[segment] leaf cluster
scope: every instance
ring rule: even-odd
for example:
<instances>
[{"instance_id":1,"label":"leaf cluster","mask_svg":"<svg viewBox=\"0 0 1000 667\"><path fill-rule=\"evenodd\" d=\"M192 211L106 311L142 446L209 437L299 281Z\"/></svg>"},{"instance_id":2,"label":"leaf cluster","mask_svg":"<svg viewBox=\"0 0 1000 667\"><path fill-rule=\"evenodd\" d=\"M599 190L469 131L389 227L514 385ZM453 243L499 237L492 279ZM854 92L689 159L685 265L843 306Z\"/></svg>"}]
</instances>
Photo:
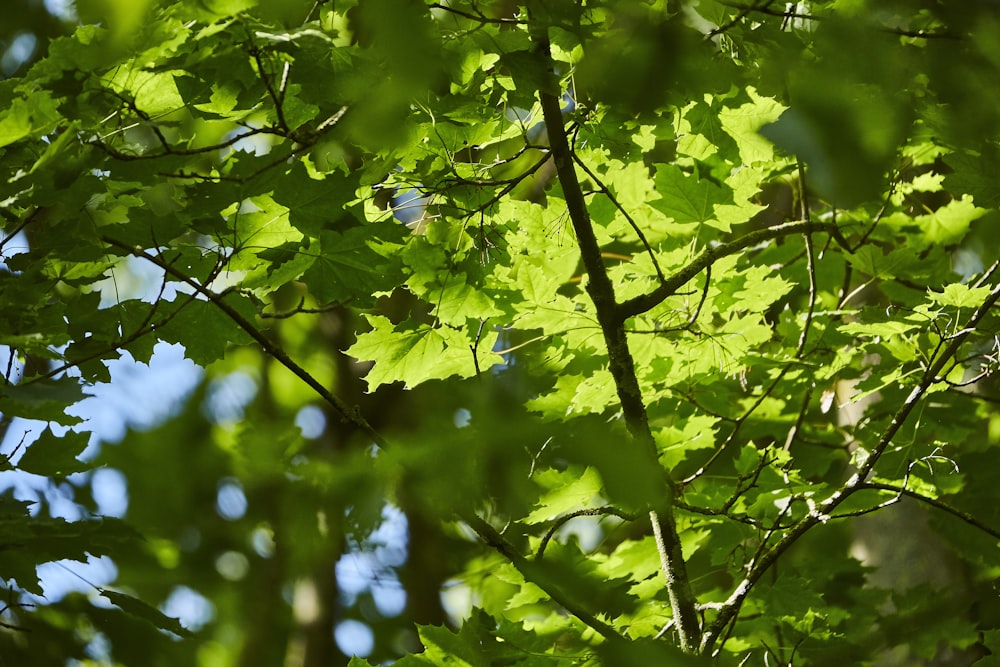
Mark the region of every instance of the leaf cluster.
<instances>
[{"instance_id":1,"label":"leaf cluster","mask_svg":"<svg viewBox=\"0 0 1000 667\"><path fill-rule=\"evenodd\" d=\"M930 2L696 3L361 0L334 3L237 0L167 2L80 2L79 24L20 76L0 81L0 155L9 177L0 185L0 343L3 347L1 474L30 476L79 496L80 519L67 520L6 490L0 499L0 573L9 596L0 613L0 649L20 664L53 664L34 647L50 639L62 659L92 656L125 664L286 664L349 664L332 639L336 620L349 617L381 632L368 657L404 665L697 664L883 664L889 655L916 663L959 652L969 661L989 652L1000 623L990 591L1000 520L993 472L1000 258L989 233L1000 197L988 175L1000 170L995 85L1000 25L985 1L955 11ZM149 364L166 344L178 345L206 375L172 420L91 454L79 407L123 359ZM47 602L37 566L107 555L121 568L115 585ZM360 552L407 592L406 612L387 612L371 586L351 592L332 565ZM124 521L101 516L87 480L103 468L122 471L132 493ZM193 629L164 612L181 585L214 609ZM399 508L410 533L405 556L385 538L391 507ZM886 537L927 546L905 564L887 554ZM907 582L901 573L922 558L940 575ZM225 391L246 381L253 396L226 410ZM442 589L465 590L469 602L444 608ZM156 656L140 658L136 627L145 628ZM12 424L46 424L19 442ZM318 435L296 425L321 414Z\"/></svg>"}]
</instances>

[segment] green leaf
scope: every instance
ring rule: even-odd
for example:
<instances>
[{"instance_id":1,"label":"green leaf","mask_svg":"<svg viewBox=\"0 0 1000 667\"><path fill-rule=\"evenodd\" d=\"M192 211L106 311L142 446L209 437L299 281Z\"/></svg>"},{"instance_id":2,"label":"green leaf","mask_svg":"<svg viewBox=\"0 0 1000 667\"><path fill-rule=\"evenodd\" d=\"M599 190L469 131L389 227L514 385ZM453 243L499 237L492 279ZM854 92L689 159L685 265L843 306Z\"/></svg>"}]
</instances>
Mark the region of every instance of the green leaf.
<instances>
[{"instance_id":1,"label":"green leaf","mask_svg":"<svg viewBox=\"0 0 1000 667\"><path fill-rule=\"evenodd\" d=\"M873 277L892 278L904 274L919 261L914 251L904 248L892 250L887 253L882 249L874 246L864 246L854 253L847 256L848 262L857 269Z\"/></svg>"},{"instance_id":2,"label":"green leaf","mask_svg":"<svg viewBox=\"0 0 1000 667\"><path fill-rule=\"evenodd\" d=\"M644 638L633 640L613 640L600 645L596 650L602 660L602 664L611 665L650 665L655 664L697 667L698 666L706 667L712 663L709 659L683 653L677 648L660 641L649 638Z\"/></svg>"},{"instance_id":3,"label":"green leaf","mask_svg":"<svg viewBox=\"0 0 1000 667\"><path fill-rule=\"evenodd\" d=\"M139 70L133 67L115 68L105 79L103 83L112 89L132 99L136 107L149 116L161 116L182 109L185 103L174 83L174 72L154 72Z\"/></svg>"},{"instance_id":4,"label":"green leaf","mask_svg":"<svg viewBox=\"0 0 1000 667\"><path fill-rule=\"evenodd\" d=\"M649 203L652 207L668 216L677 224L694 223L704 223L725 231L730 229L729 223L719 220L716 210L719 205L733 203L732 195L716 184L695 174L686 174L676 165L656 165L655 190L661 197Z\"/></svg>"},{"instance_id":5,"label":"green leaf","mask_svg":"<svg viewBox=\"0 0 1000 667\"><path fill-rule=\"evenodd\" d=\"M972 287L959 283L948 284L941 292L932 291L928 293L929 300L942 306L949 306L959 308L977 308L981 306L991 291L990 287Z\"/></svg>"},{"instance_id":6,"label":"green leaf","mask_svg":"<svg viewBox=\"0 0 1000 667\"><path fill-rule=\"evenodd\" d=\"M398 259L381 254L388 245L400 242L405 232L402 226L390 222L354 227L343 233L323 231L318 242L313 241L304 252L316 257L311 265L302 275L302 280L321 304L353 299L363 304L370 304L379 292L388 291L400 282L402 277L402 266Z\"/></svg>"},{"instance_id":7,"label":"green leaf","mask_svg":"<svg viewBox=\"0 0 1000 667\"><path fill-rule=\"evenodd\" d=\"M374 667L367 661L362 658L355 656L353 656L348 663L348 667Z\"/></svg>"},{"instance_id":8,"label":"green leaf","mask_svg":"<svg viewBox=\"0 0 1000 667\"><path fill-rule=\"evenodd\" d=\"M504 314L501 310L495 306L492 299L482 291L471 285L465 273L459 273L448 278L444 287L437 291L432 291L428 296L428 300L435 304L434 314L444 323L459 326L464 325L469 319L484 320Z\"/></svg>"},{"instance_id":9,"label":"green leaf","mask_svg":"<svg viewBox=\"0 0 1000 667\"><path fill-rule=\"evenodd\" d=\"M599 566L599 570L613 578L624 577L629 577L639 586L651 579L655 579L654 585L660 586L661 581L657 575L662 575L661 564L658 550L654 538L650 536L639 540L626 541L619 545L606 561Z\"/></svg>"},{"instance_id":10,"label":"green leaf","mask_svg":"<svg viewBox=\"0 0 1000 667\"><path fill-rule=\"evenodd\" d=\"M185 347L188 358L202 366L223 358L230 346L251 344L254 339L236 323L211 302L198 299L189 301L177 299L178 312L165 326L158 328L158 333L163 341L182 343ZM235 293L231 293L221 298L248 321L252 323L257 315L249 299ZM191 331L198 331L197 337L189 335Z\"/></svg>"},{"instance_id":11,"label":"green leaf","mask_svg":"<svg viewBox=\"0 0 1000 667\"><path fill-rule=\"evenodd\" d=\"M759 95L753 87L746 89L750 100L738 107L724 106L718 111L718 121L723 129L736 140L740 157L746 165L772 160L774 156L774 149L772 144L761 136L759 131L763 126L776 121L783 110L783 106L775 99Z\"/></svg>"},{"instance_id":12,"label":"green leaf","mask_svg":"<svg viewBox=\"0 0 1000 667\"><path fill-rule=\"evenodd\" d=\"M273 195L274 201L289 209L289 221L293 226L307 236L318 238L324 230L334 229L341 219L353 220L354 216L348 206L357 199L356 192L360 184L359 177L356 172L346 175L339 172L328 174L322 179L313 178L301 163L295 163L288 172L276 180Z\"/></svg>"},{"instance_id":13,"label":"green leaf","mask_svg":"<svg viewBox=\"0 0 1000 667\"><path fill-rule=\"evenodd\" d=\"M23 511L24 505L0 495L0 530L2 530L4 549L0 549L0 567L7 578L15 580L18 586L38 595L44 594L36 571L39 564L66 559L85 562L89 553L107 553L117 551L125 544L135 544L137 533L115 519L104 518L99 520L86 519L70 522L60 518L29 517Z\"/></svg>"},{"instance_id":14,"label":"green leaf","mask_svg":"<svg viewBox=\"0 0 1000 667\"><path fill-rule=\"evenodd\" d=\"M761 455L759 450L755 444L751 443L746 445L741 449L738 457L734 462L736 470L740 475L748 475L757 467L761 459Z\"/></svg>"},{"instance_id":15,"label":"green leaf","mask_svg":"<svg viewBox=\"0 0 1000 667\"><path fill-rule=\"evenodd\" d=\"M0 385L0 412L26 419L34 419L54 422L65 425L72 425L81 422L79 418L65 414L66 407L82 400L85 396L78 381L68 376L58 379L37 380L16 385Z\"/></svg>"},{"instance_id":16,"label":"green leaf","mask_svg":"<svg viewBox=\"0 0 1000 667\"><path fill-rule=\"evenodd\" d=\"M387 318L379 316L367 316L373 331L359 335L355 344L347 350L348 354L360 360L374 360L375 364L366 377L370 392L383 384L401 381L409 388L432 379L442 379L454 376L470 377L503 362L502 358L491 351L496 340L496 332L484 332L477 348L473 339L463 332L446 327L433 327L429 325L395 325Z\"/></svg>"},{"instance_id":17,"label":"green leaf","mask_svg":"<svg viewBox=\"0 0 1000 667\"><path fill-rule=\"evenodd\" d=\"M933 212L912 217L901 212L895 213L885 218L885 224L897 228L915 227L922 231L922 236L916 247L939 244L944 245L954 244L962 240L968 233L972 222L985 215L986 210L975 205L971 197L964 196L959 199L955 199Z\"/></svg>"},{"instance_id":18,"label":"green leaf","mask_svg":"<svg viewBox=\"0 0 1000 667\"><path fill-rule=\"evenodd\" d=\"M554 519L563 514L590 506L600 493L601 483L600 477L594 468L588 467L580 474L574 472L558 473L554 471L540 479L540 483L554 488L539 499L535 509L525 518L529 522L536 523Z\"/></svg>"},{"instance_id":19,"label":"green leaf","mask_svg":"<svg viewBox=\"0 0 1000 667\"><path fill-rule=\"evenodd\" d=\"M126 613L149 622L156 627L173 633L182 637L191 637L191 633L181 625L178 619L166 616L160 611L135 597L115 591L101 588L100 591L101 595L120 608Z\"/></svg>"},{"instance_id":20,"label":"green leaf","mask_svg":"<svg viewBox=\"0 0 1000 667\"><path fill-rule=\"evenodd\" d=\"M55 100L45 93L37 93L25 99L16 98L5 111L0 112L0 147L6 146L26 138L49 133L61 119Z\"/></svg>"},{"instance_id":21,"label":"green leaf","mask_svg":"<svg viewBox=\"0 0 1000 667\"><path fill-rule=\"evenodd\" d=\"M852 335L891 338L905 334L921 327L918 323L894 320L893 321L866 323L851 323L839 326L838 330L846 334Z\"/></svg>"},{"instance_id":22,"label":"green leaf","mask_svg":"<svg viewBox=\"0 0 1000 667\"><path fill-rule=\"evenodd\" d=\"M487 663L480 654L479 647L467 644L460 635L455 634L445 628L437 626L418 626L419 637L425 648L425 655L432 660L446 660L450 664L467 667L486 667Z\"/></svg>"},{"instance_id":23,"label":"green leaf","mask_svg":"<svg viewBox=\"0 0 1000 667\"><path fill-rule=\"evenodd\" d=\"M86 448L90 439L88 434L68 431L62 436L58 437L47 427L35 442L30 445L17 463L18 468L29 473L62 479L71 474L90 469L89 465L81 461L77 458Z\"/></svg>"}]
</instances>

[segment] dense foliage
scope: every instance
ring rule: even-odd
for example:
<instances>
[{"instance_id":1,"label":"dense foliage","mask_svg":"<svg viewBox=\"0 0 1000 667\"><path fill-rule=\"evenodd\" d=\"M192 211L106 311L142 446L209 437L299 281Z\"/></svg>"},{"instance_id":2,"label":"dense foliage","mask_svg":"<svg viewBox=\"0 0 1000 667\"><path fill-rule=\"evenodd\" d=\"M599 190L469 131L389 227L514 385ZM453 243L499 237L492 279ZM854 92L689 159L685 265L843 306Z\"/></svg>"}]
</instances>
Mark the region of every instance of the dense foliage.
<instances>
[{"instance_id":1,"label":"dense foliage","mask_svg":"<svg viewBox=\"0 0 1000 667\"><path fill-rule=\"evenodd\" d=\"M1000 643L997 542L1000 537L1000 473L991 464L1000 440L999 389L991 375L1000 363L1000 247L989 240L1000 202L1000 17L993 2L879 1L421 0L78 0L78 24L0 86L1 234L0 343L4 347L0 516L0 664L269 665L351 665L657 665L990 664ZM195 391L171 407L169 386L152 388L170 418L130 430L121 443L91 447L84 398L119 379L120 360L150 363L170 348L204 369ZM110 556L118 578L61 596L45 595L38 565ZM101 516L97 476L117 470L129 490L124 517ZM75 501L77 517L52 511L53 497ZM205 613L180 613L178 590Z\"/></svg>"}]
</instances>

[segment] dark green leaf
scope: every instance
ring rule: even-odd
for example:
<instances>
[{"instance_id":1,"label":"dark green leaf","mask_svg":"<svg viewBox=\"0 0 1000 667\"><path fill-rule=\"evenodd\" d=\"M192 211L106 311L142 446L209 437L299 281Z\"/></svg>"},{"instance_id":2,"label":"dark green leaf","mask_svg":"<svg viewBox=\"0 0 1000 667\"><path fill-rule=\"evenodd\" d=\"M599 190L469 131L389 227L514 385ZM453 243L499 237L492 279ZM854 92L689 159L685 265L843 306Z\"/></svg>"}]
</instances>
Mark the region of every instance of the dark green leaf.
<instances>
[{"instance_id":1,"label":"dark green leaf","mask_svg":"<svg viewBox=\"0 0 1000 667\"><path fill-rule=\"evenodd\" d=\"M120 608L126 613L147 621L158 628L169 631L182 637L188 637L192 634L175 618L168 617L155 608L132 596L106 589L100 589L101 595Z\"/></svg>"},{"instance_id":2,"label":"dark green leaf","mask_svg":"<svg viewBox=\"0 0 1000 667\"><path fill-rule=\"evenodd\" d=\"M87 446L89 439L89 434L69 431L57 438L48 427L40 435L38 439L29 446L17 464L18 468L29 473L62 479L71 474L89 469L89 465L79 460L79 456Z\"/></svg>"}]
</instances>

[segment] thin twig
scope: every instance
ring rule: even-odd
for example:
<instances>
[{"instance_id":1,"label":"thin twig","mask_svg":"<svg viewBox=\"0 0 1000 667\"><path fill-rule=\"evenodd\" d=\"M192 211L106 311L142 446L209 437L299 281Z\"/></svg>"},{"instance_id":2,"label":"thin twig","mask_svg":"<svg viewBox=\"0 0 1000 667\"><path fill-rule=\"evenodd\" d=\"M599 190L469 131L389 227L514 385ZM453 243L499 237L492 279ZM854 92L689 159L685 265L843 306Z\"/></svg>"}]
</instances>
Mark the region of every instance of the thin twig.
<instances>
[{"instance_id":1,"label":"thin twig","mask_svg":"<svg viewBox=\"0 0 1000 667\"><path fill-rule=\"evenodd\" d=\"M661 284L666 280L657 260L654 252L641 229L630 214L620 203L617 198L608 187L586 164L574 151L572 154L574 160L595 183L602 192L622 214L635 232L651 260Z\"/></svg>"},{"instance_id":2,"label":"thin twig","mask_svg":"<svg viewBox=\"0 0 1000 667\"><path fill-rule=\"evenodd\" d=\"M786 9L773 9L769 7L771 3L746 5L720 0L720 4L740 10L746 10L748 14L755 12L775 17L779 17L784 20L795 19L813 21L820 21L830 18L830 16L804 13ZM873 29L890 34L914 38L927 39L940 39L961 40L965 39L965 35L946 30L937 31L919 30L914 30L884 26L872 26Z\"/></svg>"},{"instance_id":3,"label":"thin twig","mask_svg":"<svg viewBox=\"0 0 1000 667\"><path fill-rule=\"evenodd\" d=\"M270 76L265 70L261 56L261 49L251 42L249 51L257 66L258 71L258 75L274 105L278 124L286 133L291 134L292 130L287 123L284 114L282 101L282 97L274 88Z\"/></svg>"},{"instance_id":4,"label":"thin twig","mask_svg":"<svg viewBox=\"0 0 1000 667\"><path fill-rule=\"evenodd\" d=\"M866 489L890 491L905 496L909 497L949 514L975 528L996 539L1000 539L1000 531L980 521L973 516L938 499L927 496L913 490L885 483L875 482L866 482L859 489Z\"/></svg>"},{"instance_id":5,"label":"thin twig","mask_svg":"<svg viewBox=\"0 0 1000 667\"><path fill-rule=\"evenodd\" d=\"M960 347L975 329L978 324L989 312L1000 297L1000 283L991 291L982 304L969 318L958 334L952 336L948 344L925 371L919 384L913 388L903 404L893 417L889 425L863 465L853 477L855 487L864 482L903 424L916 404L938 379L944 366L954 357ZM938 342L940 347L946 338Z\"/></svg>"},{"instance_id":6,"label":"thin twig","mask_svg":"<svg viewBox=\"0 0 1000 667\"><path fill-rule=\"evenodd\" d=\"M486 319L481 319L479 324L477 333L473 343L469 346L473 359L475 371L475 375L478 379L480 377L481 371L478 359L478 348L481 341L483 331L486 323Z\"/></svg>"},{"instance_id":7,"label":"thin twig","mask_svg":"<svg viewBox=\"0 0 1000 667\"><path fill-rule=\"evenodd\" d=\"M487 24L514 25L521 25L526 22L517 19L488 17L481 12L477 10L477 13L470 13L442 3L433 2L428 4L428 8L442 10L455 15L482 23Z\"/></svg>"},{"instance_id":8,"label":"thin twig","mask_svg":"<svg viewBox=\"0 0 1000 667\"><path fill-rule=\"evenodd\" d=\"M122 161L129 161L152 160L170 156L193 156L216 152L229 147L243 140L256 135L265 134L288 138L286 134L269 127L251 128L245 132L235 135L224 141L211 145L188 149L178 149L169 144L164 144L164 148L161 152L144 154L122 152L112 147L99 138L84 142L98 148L114 159Z\"/></svg>"},{"instance_id":9,"label":"thin twig","mask_svg":"<svg viewBox=\"0 0 1000 667\"><path fill-rule=\"evenodd\" d=\"M688 328L692 327L696 322L707 299L708 294L711 281L711 264L705 268L705 284L698 304L695 310L689 318L686 324Z\"/></svg>"},{"instance_id":10,"label":"thin twig","mask_svg":"<svg viewBox=\"0 0 1000 667\"><path fill-rule=\"evenodd\" d=\"M30 224L39 214L44 209L41 207L36 207L23 220L19 221L16 227L0 241L0 253L9 242ZM4 213L6 218L8 212L4 209L0 209ZM17 220L17 217L11 216L13 220Z\"/></svg>"},{"instance_id":11,"label":"thin twig","mask_svg":"<svg viewBox=\"0 0 1000 667\"><path fill-rule=\"evenodd\" d=\"M739 13L730 20L712 30L705 35L705 39L710 39L729 30L748 16L752 12L760 9L767 8L772 4L774 0L758 0L750 5L740 9Z\"/></svg>"},{"instance_id":12,"label":"thin twig","mask_svg":"<svg viewBox=\"0 0 1000 667\"><path fill-rule=\"evenodd\" d=\"M700 254L658 286L648 293L629 299L618 306L617 316L623 320L648 311L655 307L671 296L703 270L723 257L739 253L762 242L796 234L823 232L831 234L838 244L846 248L847 244L838 227L830 223L805 221L796 221L750 232L733 241L706 248Z\"/></svg>"},{"instance_id":13,"label":"thin twig","mask_svg":"<svg viewBox=\"0 0 1000 667\"><path fill-rule=\"evenodd\" d=\"M1000 297L1000 285L997 285L961 328L959 333L952 336L947 346L941 349L935 360L925 369L921 381L913 389L894 415L866 460L855 473L836 491L820 503L790 529L771 549L749 565L747 574L734 590L715 619L707 625L702 636L701 653L709 653L724 629L738 613L745 599L756 583L787 550L816 525L830 520L833 510L855 493L877 483L866 481L874 468L916 405L936 381L942 369L955 354L978 324L994 306Z\"/></svg>"},{"instance_id":14,"label":"thin twig","mask_svg":"<svg viewBox=\"0 0 1000 667\"><path fill-rule=\"evenodd\" d=\"M271 313L261 311L257 313L260 318L279 319L286 319L299 314L320 314L328 312L344 307L350 299L340 302L335 302L316 308L308 308L304 307L305 297L302 297L296 307L287 311Z\"/></svg>"},{"instance_id":15,"label":"thin twig","mask_svg":"<svg viewBox=\"0 0 1000 667\"><path fill-rule=\"evenodd\" d=\"M141 248L132 246L107 236L102 236L102 241L152 263L190 286L198 293L204 296L261 346L263 350L304 382L329 404L333 407L343 420L354 425L380 447L386 447L388 442L360 414L356 408L352 408L335 396L313 376L291 359L285 351L267 338L264 334L224 300L224 295L214 292L189 276L156 256L151 255Z\"/></svg>"},{"instance_id":16,"label":"thin twig","mask_svg":"<svg viewBox=\"0 0 1000 667\"><path fill-rule=\"evenodd\" d=\"M681 485L686 485L705 474L714 463L719 460L723 453L734 440L748 419L774 391L792 366L789 364L782 367L775 378L771 382L742 415L734 420L734 427L725 440L696 471L681 481Z\"/></svg>"},{"instance_id":17,"label":"thin twig","mask_svg":"<svg viewBox=\"0 0 1000 667\"><path fill-rule=\"evenodd\" d=\"M811 233L806 231L803 235L807 260L807 270L809 281L809 296L807 312L796 350L795 357L800 360L804 352L815 309L817 294L815 255ZM798 172L800 207L800 218L808 224L811 220L811 216L808 201L804 164L800 161L798 165Z\"/></svg>"},{"instance_id":18,"label":"thin twig","mask_svg":"<svg viewBox=\"0 0 1000 667\"><path fill-rule=\"evenodd\" d=\"M520 572L524 579L538 586L554 601L586 625L607 639L612 640L622 639L620 634L612 627L599 619L571 597L570 592L563 590L540 569L541 564L529 561L494 528L487 522L475 514L471 514L463 519L483 541L505 557Z\"/></svg>"},{"instance_id":19,"label":"thin twig","mask_svg":"<svg viewBox=\"0 0 1000 667\"><path fill-rule=\"evenodd\" d=\"M633 521L639 518L640 515L627 513L614 507L607 506L598 508L578 510L561 516L555 519L543 537L536 551L534 558L536 560L541 560L543 556L548 544L558 530L569 521L580 516L615 516L627 521Z\"/></svg>"}]
</instances>

